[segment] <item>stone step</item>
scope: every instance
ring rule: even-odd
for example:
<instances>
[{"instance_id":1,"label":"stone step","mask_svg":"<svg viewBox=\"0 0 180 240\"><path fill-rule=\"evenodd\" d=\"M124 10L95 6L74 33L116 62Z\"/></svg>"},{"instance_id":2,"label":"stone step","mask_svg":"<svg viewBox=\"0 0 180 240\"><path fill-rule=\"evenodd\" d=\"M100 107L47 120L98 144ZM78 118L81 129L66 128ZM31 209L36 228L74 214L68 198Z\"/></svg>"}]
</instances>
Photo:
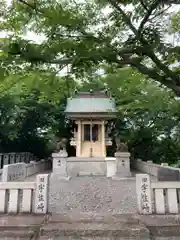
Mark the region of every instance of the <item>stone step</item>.
<instances>
[{"instance_id":1,"label":"stone step","mask_svg":"<svg viewBox=\"0 0 180 240\"><path fill-rule=\"evenodd\" d=\"M35 239L34 237L38 235L40 228L40 227L46 220L47 216L30 215L30 214L9 215L3 214L4 215L0 215L0 240L29 240L34 238Z\"/></svg>"},{"instance_id":2,"label":"stone step","mask_svg":"<svg viewBox=\"0 0 180 240\"><path fill-rule=\"evenodd\" d=\"M0 240L29 240L34 239L32 238L36 235L35 234L34 230L29 230L25 229L21 230L10 229L8 230L4 230L0 232Z\"/></svg>"},{"instance_id":3,"label":"stone step","mask_svg":"<svg viewBox=\"0 0 180 240\"><path fill-rule=\"evenodd\" d=\"M115 237L81 237L83 238L75 237L71 237L68 236L64 237L40 237L39 240L138 240L136 239L143 240L149 240L149 238L128 238L130 237L126 238L118 237L119 238ZM176 239L170 239L172 240L176 240ZM180 240L178 238L177 240ZM163 238L162 240L164 240ZM170 240L169 238L168 240Z\"/></svg>"},{"instance_id":4,"label":"stone step","mask_svg":"<svg viewBox=\"0 0 180 240\"><path fill-rule=\"evenodd\" d=\"M50 217L47 224L42 226L40 232L40 240L79 240L83 239L84 240L115 240L119 239L126 240L124 239L133 240L149 240L149 231L143 224L139 224L139 221L132 215L121 215L120 217L96 215L95 216L89 215L80 215L82 214L71 216L66 216L58 214Z\"/></svg>"},{"instance_id":5,"label":"stone step","mask_svg":"<svg viewBox=\"0 0 180 240\"><path fill-rule=\"evenodd\" d=\"M123 214L119 214L115 215L107 214L104 215L90 212L92 213L82 213L54 214L49 216L27 215L12 216L6 215L0 215L0 240L40 240L180 240L180 215L153 215Z\"/></svg>"},{"instance_id":6,"label":"stone step","mask_svg":"<svg viewBox=\"0 0 180 240\"><path fill-rule=\"evenodd\" d=\"M76 240L80 239L95 240L115 240L119 239L140 240L148 239L150 240L149 233L148 229L139 225L123 225L119 224L115 226L111 226L110 224L86 224L88 223L84 224L83 223L79 224L59 224L55 223L57 224L49 224L41 229L40 235L41 235L39 239L42 240L46 239L53 240Z\"/></svg>"}]
</instances>

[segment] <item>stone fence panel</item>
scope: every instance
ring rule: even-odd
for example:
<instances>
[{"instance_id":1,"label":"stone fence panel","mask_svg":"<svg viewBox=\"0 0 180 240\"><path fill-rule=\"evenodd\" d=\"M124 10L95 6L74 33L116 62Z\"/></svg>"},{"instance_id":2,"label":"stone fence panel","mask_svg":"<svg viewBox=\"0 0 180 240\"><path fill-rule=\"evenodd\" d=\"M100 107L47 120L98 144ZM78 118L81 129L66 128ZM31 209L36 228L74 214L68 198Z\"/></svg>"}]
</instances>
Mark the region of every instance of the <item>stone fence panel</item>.
<instances>
[{"instance_id":1,"label":"stone fence panel","mask_svg":"<svg viewBox=\"0 0 180 240\"><path fill-rule=\"evenodd\" d=\"M15 181L13 180L19 181L23 181L25 179L26 175L26 164L24 163L16 163L14 164L4 165L2 175L2 182Z\"/></svg>"},{"instance_id":2,"label":"stone fence panel","mask_svg":"<svg viewBox=\"0 0 180 240\"><path fill-rule=\"evenodd\" d=\"M137 198L138 212L143 215L148 214L179 214L180 212L179 204L180 196L180 182L178 181L162 181L153 182L155 181L150 181L150 175L146 174L137 174L136 177L136 190Z\"/></svg>"},{"instance_id":3,"label":"stone fence panel","mask_svg":"<svg viewBox=\"0 0 180 240\"><path fill-rule=\"evenodd\" d=\"M40 174L36 176L36 180L33 182L0 182L0 202L1 200L0 209L0 213L12 214L23 213L48 214L48 200L49 194L48 196L49 186L49 174ZM9 198L6 197L9 196Z\"/></svg>"},{"instance_id":4,"label":"stone fence panel","mask_svg":"<svg viewBox=\"0 0 180 240\"><path fill-rule=\"evenodd\" d=\"M166 170L166 169L177 170L180 172L180 168L177 168L169 166L168 165L167 163L161 163L161 165L153 163L152 161L147 161L147 162L140 160L142 159L136 159L138 160L133 160L133 167L140 172L149 174L149 175L153 176L158 177L159 172L163 169Z\"/></svg>"},{"instance_id":5,"label":"stone fence panel","mask_svg":"<svg viewBox=\"0 0 180 240\"><path fill-rule=\"evenodd\" d=\"M34 162L36 161L31 161L31 162L27 164L25 163L18 163L6 165L4 165L3 169L0 170L0 177L1 181L6 181L4 182L11 181L24 181L25 178L47 170L50 168L50 161L46 160L40 160L42 161Z\"/></svg>"}]
</instances>

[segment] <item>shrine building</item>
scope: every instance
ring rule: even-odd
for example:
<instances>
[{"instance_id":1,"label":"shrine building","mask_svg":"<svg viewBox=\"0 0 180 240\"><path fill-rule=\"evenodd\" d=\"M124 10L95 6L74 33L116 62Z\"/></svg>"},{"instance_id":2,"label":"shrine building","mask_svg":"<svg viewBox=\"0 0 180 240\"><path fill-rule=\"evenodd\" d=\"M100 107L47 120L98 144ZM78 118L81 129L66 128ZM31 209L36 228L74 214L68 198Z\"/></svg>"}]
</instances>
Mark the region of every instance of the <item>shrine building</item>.
<instances>
[{"instance_id":1,"label":"shrine building","mask_svg":"<svg viewBox=\"0 0 180 240\"><path fill-rule=\"evenodd\" d=\"M87 157L95 158L98 157L106 157L107 153L107 146L111 146L112 142L108 135L106 131L106 125L109 120L116 118L116 108L114 99L108 95L107 91L101 92L95 92L92 91L88 92L81 92L72 97L67 100L67 105L65 111L66 116L70 119L74 121L75 125L73 137L69 143L76 148L76 157L82 158Z\"/></svg>"}]
</instances>

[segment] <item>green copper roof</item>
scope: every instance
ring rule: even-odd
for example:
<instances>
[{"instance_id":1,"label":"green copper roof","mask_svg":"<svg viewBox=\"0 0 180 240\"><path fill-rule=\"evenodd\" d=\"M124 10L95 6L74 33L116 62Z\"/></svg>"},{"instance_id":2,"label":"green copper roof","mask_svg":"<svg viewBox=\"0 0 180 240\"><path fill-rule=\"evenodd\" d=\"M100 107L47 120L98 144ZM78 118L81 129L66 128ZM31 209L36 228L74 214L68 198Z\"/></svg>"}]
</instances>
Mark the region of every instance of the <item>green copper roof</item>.
<instances>
[{"instance_id":1,"label":"green copper roof","mask_svg":"<svg viewBox=\"0 0 180 240\"><path fill-rule=\"evenodd\" d=\"M78 96L73 98L69 98L67 101L67 105L65 111L65 113L106 113L115 113L116 111L116 109L114 99L110 98L106 96L99 96L101 97L88 95L86 96Z\"/></svg>"}]
</instances>

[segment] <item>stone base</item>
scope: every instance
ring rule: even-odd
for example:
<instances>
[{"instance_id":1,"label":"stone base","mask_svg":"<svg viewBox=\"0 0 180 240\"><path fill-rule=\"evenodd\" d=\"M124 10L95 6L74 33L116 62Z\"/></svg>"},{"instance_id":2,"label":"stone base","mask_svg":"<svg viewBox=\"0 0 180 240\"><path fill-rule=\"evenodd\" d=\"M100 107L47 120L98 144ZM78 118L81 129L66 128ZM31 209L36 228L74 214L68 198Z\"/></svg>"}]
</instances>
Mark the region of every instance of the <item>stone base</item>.
<instances>
[{"instance_id":1,"label":"stone base","mask_svg":"<svg viewBox=\"0 0 180 240\"><path fill-rule=\"evenodd\" d=\"M71 179L71 176L63 176L59 174L55 173L53 173L52 172L51 177L55 177L57 180L61 180L68 181ZM57 183L58 185L58 182Z\"/></svg>"},{"instance_id":2,"label":"stone base","mask_svg":"<svg viewBox=\"0 0 180 240\"><path fill-rule=\"evenodd\" d=\"M122 173L116 173L116 175L111 178L114 180L121 180L130 179L134 179L136 178L132 178L132 173L130 172L126 172L128 173L124 172Z\"/></svg>"},{"instance_id":3,"label":"stone base","mask_svg":"<svg viewBox=\"0 0 180 240\"><path fill-rule=\"evenodd\" d=\"M69 157L67 160L67 171L68 175L75 177L80 176L102 176L106 175L106 163L104 158L96 157L98 158L76 157Z\"/></svg>"},{"instance_id":4,"label":"stone base","mask_svg":"<svg viewBox=\"0 0 180 240\"><path fill-rule=\"evenodd\" d=\"M118 172L117 171L116 176L121 177L132 177L132 173L130 172Z\"/></svg>"},{"instance_id":5,"label":"stone base","mask_svg":"<svg viewBox=\"0 0 180 240\"><path fill-rule=\"evenodd\" d=\"M125 177L117 176L118 175L114 176L113 175L112 180L122 181L125 180L133 180L133 181L137 178L133 177Z\"/></svg>"}]
</instances>

